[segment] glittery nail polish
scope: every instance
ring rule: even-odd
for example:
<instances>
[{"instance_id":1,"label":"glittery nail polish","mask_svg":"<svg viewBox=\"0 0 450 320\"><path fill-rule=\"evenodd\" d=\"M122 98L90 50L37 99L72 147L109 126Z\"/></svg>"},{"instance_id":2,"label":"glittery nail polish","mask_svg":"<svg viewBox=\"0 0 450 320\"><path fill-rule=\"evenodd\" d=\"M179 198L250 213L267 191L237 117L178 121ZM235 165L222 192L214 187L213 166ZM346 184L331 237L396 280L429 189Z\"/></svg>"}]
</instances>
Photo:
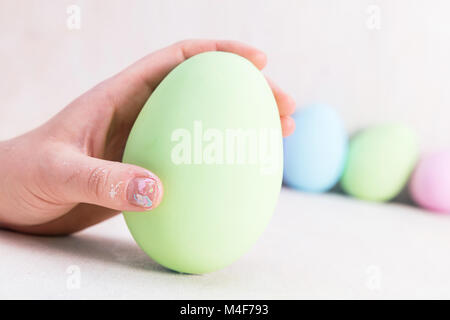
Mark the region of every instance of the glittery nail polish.
<instances>
[{"instance_id":1,"label":"glittery nail polish","mask_svg":"<svg viewBox=\"0 0 450 320\"><path fill-rule=\"evenodd\" d=\"M127 193L127 197L129 202L133 205L141 207L148 209L152 209L154 204L158 200L159 192L158 183L155 179L151 178L144 178L136 178L131 181L128 186Z\"/></svg>"}]
</instances>

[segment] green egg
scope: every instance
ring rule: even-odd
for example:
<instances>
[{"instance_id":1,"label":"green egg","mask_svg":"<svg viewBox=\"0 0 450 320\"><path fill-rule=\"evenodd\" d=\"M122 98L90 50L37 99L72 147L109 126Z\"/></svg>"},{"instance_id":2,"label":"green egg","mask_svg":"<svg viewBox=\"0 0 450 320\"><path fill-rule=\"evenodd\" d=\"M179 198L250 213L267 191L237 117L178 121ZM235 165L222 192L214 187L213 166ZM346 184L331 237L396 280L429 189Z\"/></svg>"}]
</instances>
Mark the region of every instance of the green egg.
<instances>
[{"instance_id":1,"label":"green egg","mask_svg":"<svg viewBox=\"0 0 450 320\"><path fill-rule=\"evenodd\" d=\"M390 200L397 196L405 186L418 158L418 145L416 136L412 130L403 125L388 124L372 127L364 130L354 136L350 142L348 158L345 171L341 181L341 185L344 191L353 196L361 199L381 202Z\"/></svg>"},{"instance_id":2,"label":"green egg","mask_svg":"<svg viewBox=\"0 0 450 320\"><path fill-rule=\"evenodd\" d=\"M133 127L126 145L123 161L149 169L160 177L164 186L164 196L161 205L148 213L124 212L124 216L129 229L139 246L153 259L165 267L179 272L199 274L214 271L229 265L243 254L253 245L264 230L272 215L280 191L282 175L282 135L277 105L269 85L259 70L247 60L235 54L220 52L210 52L197 55L182 63L166 76L145 104Z\"/></svg>"}]
</instances>

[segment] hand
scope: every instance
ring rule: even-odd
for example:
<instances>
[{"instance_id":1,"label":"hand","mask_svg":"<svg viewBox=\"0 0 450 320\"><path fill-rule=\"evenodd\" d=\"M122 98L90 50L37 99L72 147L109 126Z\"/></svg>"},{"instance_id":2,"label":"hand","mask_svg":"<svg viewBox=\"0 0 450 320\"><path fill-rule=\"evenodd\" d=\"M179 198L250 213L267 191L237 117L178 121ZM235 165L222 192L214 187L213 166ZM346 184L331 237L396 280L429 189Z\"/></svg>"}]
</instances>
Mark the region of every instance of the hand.
<instances>
[{"instance_id":1,"label":"hand","mask_svg":"<svg viewBox=\"0 0 450 320\"><path fill-rule=\"evenodd\" d=\"M232 41L190 40L178 43L148 55L125 70L101 83L78 98L42 126L22 136L0 143L0 226L8 229L35 234L57 235L73 233L100 222L122 211L145 211L157 207L164 193L162 183L155 174L137 166L120 163L128 135L143 105L160 82L173 68L188 58L205 51L224 51L236 53L246 58L261 70L267 62L264 53L247 45ZM295 124L290 116L294 111L296 103L270 81L278 106L284 136L293 132Z\"/></svg>"}]
</instances>

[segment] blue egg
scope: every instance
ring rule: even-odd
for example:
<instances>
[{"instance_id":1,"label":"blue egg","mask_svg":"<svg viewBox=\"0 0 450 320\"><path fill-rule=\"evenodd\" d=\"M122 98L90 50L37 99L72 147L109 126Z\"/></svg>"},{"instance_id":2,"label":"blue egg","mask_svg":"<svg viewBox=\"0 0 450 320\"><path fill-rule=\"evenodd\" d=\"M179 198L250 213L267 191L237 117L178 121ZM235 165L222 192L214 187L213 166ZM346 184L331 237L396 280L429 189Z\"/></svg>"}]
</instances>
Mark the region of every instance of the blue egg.
<instances>
[{"instance_id":1,"label":"blue egg","mask_svg":"<svg viewBox=\"0 0 450 320\"><path fill-rule=\"evenodd\" d=\"M320 104L314 104L300 110L293 116L296 122L296 130L292 135L284 139L284 175L283 180L285 184L296 189L311 192L323 192L329 190L337 183L343 172L347 155L348 147L348 137L342 121L337 112L332 108L326 105Z\"/></svg>"}]
</instances>

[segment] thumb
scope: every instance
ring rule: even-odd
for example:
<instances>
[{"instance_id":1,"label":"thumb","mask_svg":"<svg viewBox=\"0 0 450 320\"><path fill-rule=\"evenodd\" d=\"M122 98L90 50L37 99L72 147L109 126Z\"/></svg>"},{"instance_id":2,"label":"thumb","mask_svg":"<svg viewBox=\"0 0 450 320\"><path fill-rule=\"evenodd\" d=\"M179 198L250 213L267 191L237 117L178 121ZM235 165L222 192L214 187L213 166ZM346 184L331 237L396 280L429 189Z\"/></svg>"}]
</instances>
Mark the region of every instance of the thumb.
<instances>
[{"instance_id":1,"label":"thumb","mask_svg":"<svg viewBox=\"0 0 450 320\"><path fill-rule=\"evenodd\" d=\"M68 202L80 203L89 203L121 211L145 211L153 209L157 207L161 201L163 192L163 187L159 178L151 172L143 168L133 165L99 159L91 157L73 151L73 154L66 158L71 160L64 161L54 173L54 178L60 181L56 185L60 185L58 192L63 199Z\"/></svg>"}]
</instances>

